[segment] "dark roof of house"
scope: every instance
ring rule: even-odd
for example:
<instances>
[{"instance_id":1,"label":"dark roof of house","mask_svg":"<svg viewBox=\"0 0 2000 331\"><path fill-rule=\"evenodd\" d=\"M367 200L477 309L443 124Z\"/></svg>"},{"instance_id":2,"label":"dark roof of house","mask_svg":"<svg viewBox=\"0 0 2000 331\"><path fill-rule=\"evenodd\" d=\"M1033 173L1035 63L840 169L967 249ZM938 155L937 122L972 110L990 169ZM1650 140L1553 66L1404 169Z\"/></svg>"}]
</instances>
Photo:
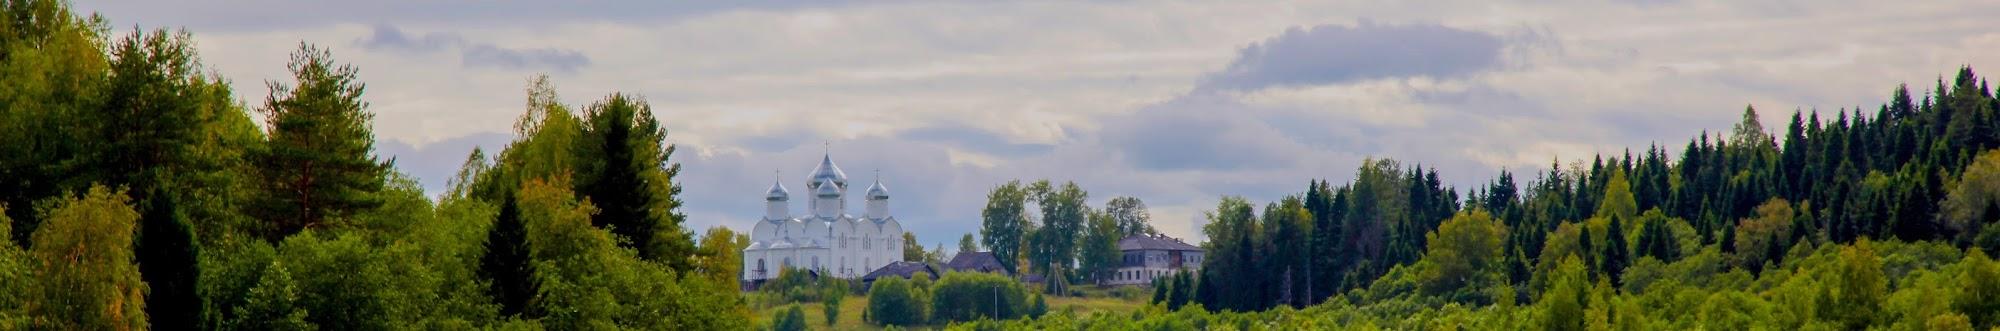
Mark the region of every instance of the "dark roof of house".
<instances>
[{"instance_id":1,"label":"dark roof of house","mask_svg":"<svg viewBox=\"0 0 2000 331\"><path fill-rule=\"evenodd\" d=\"M1196 251L1201 251L1202 248L1182 242L1180 239L1169 237L1162 235L1139 235L1125 238L1118 242L1118 246L1121 251L1142 250Z\"/></svg>"},{"instance_id":2,"label":"dark roof of house","mask_svg":"<svg viewBox=\"0 0 2000 331\"><path fill-rule=\"evenodd\" d=\"M934 279L938 277L938 271L928 264L920 262L904 261L898 261L884 266L869 273L862 277L863 282L869 282L884 276L895 276L905 278L911 278L920 273L924 273L928 276Z\"/></svg>"},{"instance_id":3,"label":"dark roof of house","mask_svg":"<svg viewBox=\"0 0 2000 331\"><path fill-rule=\"evenodd\" d=\"M1005 268L993 254L989 252L960 252L944 265L945 269L953 271L998 272L1005 272Z\"/></svg>"},{"instance_id":4,"label":"dark roof of house","mask_svg":"<svg viewBox=\"0 0 2000 331\"><path fill-rule=\"evenodd\" d=\"M1043 276L1038 274L1030 274L1021 277L1020 280L1025 283L1042 283L1047 279Z\"/></svg>"}]
</instances>

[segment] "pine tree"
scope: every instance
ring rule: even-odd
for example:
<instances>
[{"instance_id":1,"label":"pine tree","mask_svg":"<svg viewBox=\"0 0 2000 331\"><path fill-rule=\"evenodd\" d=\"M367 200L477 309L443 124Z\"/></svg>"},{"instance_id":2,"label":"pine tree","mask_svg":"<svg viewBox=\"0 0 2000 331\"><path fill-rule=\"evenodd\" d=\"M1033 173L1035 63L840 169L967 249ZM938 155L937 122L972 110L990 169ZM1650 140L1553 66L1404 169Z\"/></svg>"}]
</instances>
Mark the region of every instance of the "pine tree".
<instances>
[{"instance_id":1,"label":"pine tree","mask_svg":"<svg viewBox=\"0 0 2000 331\"><path fill-rule=\"evenodd\" d=\"M368 104L360 100L365 86L356 81L356 69L350 65L335 65L329 51L302 43L289 64L296 86L271 83L271 93L259 111L267 115L270 135L267 145L255 151L255 160L267 186L263 199L254 210L270 223L266 239L275 242L302 230L325 226L327 221L380 205L371 195L383 188L385 175L390 165L377 161L373 155L373 136L369 124L374 116L365 110Z\"/></svg>"}]
</instances>

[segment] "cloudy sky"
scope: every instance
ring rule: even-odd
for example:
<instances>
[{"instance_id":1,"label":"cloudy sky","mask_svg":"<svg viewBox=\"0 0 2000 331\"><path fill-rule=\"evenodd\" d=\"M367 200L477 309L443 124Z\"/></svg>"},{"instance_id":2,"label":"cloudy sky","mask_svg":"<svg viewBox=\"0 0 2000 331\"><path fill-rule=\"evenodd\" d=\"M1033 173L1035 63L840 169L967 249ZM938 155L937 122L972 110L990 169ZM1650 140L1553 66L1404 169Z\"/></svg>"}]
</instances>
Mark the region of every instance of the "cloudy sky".
<instances>
[{"instance_id":1,"label":"cloudy sky","mask_svg":"<svg viewBox=\"0 0 2000 331\"><path fill-rule=\"evenodd\" d=\"M859 188L879 177L892 190L892 211L925 243L951 245L961 233L976 232L986 190L1011 178L1074 180L1090 191L1093 205L1121 194L1140 197L1151 205L1156 226L1174 235L1195 236L1202 212L1224 194L1266 202L1303 189L1309 177L1345 181L1364 157L1387 157L1437 168L1445 180L1461 187L1487 181L1501 169L1532 169L1658 142L1676 148L1703 130L1726 130L1748 104L1762 110L1767 127L1779 127L1792 110L1874 107L1901 81L1924 86L1962 66L2000 69L2000 1L1746 1L1644 0L1215 2L1005 2L567 1L108 1L80 1L78 9L103 13L120 30L183 27L194 33L205 64L231 80L245 100L262 100L265 81L285 78L286 57L301 41L330 47L338 59L359 66L381 151L436 192L474 145L494 149L511 140L511 123L523 110L525 81L534 74L548 73L566 102L581 106L617 90L648 98L677 146L691 227L747 228L760 214L761 195L776 174L796 191L826 148Z\"/></svg>"}]
</instances>

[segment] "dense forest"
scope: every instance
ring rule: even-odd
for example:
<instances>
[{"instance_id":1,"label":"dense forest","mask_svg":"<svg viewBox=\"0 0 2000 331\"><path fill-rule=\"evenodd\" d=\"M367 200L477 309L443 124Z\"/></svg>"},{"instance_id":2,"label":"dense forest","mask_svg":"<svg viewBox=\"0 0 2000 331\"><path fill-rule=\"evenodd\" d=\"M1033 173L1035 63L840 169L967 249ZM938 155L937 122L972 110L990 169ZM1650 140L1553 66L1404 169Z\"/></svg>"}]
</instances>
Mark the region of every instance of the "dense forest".
<instances>
[{"instance_id":1,"label":"dense forest","mask_svg":"<svg viewBox=\"0 0 2000 331\"><path fill-rule=\"evenodd\" d=\"M514 141L495 153L474 149L445 192L425 192L391 160L377 158L362 69L341 63L329 49L302 42L290 59L288 80L268 82L260 103L249 104L195 52L191 33L161 29L114 31L106 18L73 12L63 1L13 0L0 3L0 329L300 330L461 329L625 329L714 330L806 327L799 302L823 302L826 325L836 325L841 301L860 292L869 323L969 329L1763 329L1971 330L2000 328L2000 267L1988 254L1999 248L2000 189L2000 104L1987 82L1967 66L1923 91L1897 86L1879 107L1793 112L1784 128L1766 129L1753 107L1727 132L1703 132L1679 147L1658 146L1530 171L1507 170L1478 188L1448 187L1435 170L1386 159L1367 160L1346 183L1307 179L1297 194L1262 204L1227 195L1207 215L1205 254L1198 272L1182 273L1118 296L1149 302L1137 310L1080 314L1044 302L1085 293L1120 264L1119 238L1156 233L1139 198L1116 196L1097 208L1079 184L1044 181L1001 183L988 194L979 235L961 238L960 251L992 251L1006 270L1042 278L1036 285L994 274L948 273L937 279L885 280L870 287L788 273L761 292L739 293L740 253L748 238L720 227L698 234L684 226L674 146L643 96L613 92L587 105L563 104L546 76L528 79ZM907 237L906 260L937 262L945 257ZM765 324L753 306L790 307Z\"/></svg>"},{"instance_id":2,"label":"dense forest","mask_svg":"<svg viewBox=\"0 0 2000 331\"><path fill-rule=\"evenodd\" d=\"M1304 191L1258 207L1242 197L1225 196L1206 216L1206 258L1198 271L1156 280L1152 308L1127 315L1078 316L1056 312L1042 319L960 325L972 329L1318 329L1342 327L1406 329L1827 329L1971 330L2000 327L2000 269L1987 254L2000 246L2000 204L2000 105L1986 81L1966 67L1919 95L1900 85L1876 110L1794 111L1781 137L1772 135L1751 107L1728 133L1700 133L1674 155L1663 145L1567 165L1557 161L1528 181L1505 169L1486 185L1465 190L1443 186L1436 171L1385 159L1366 160L1350 183L1308 180ZM1057 247L1035 239L1066 221L1044 201L1042 224L1020 224L1017 187L1009 183L992 191L986 221L989 246L1020 261L1041 261ZM1011 254L1001 246L1027 247Z\"/></svg>"},{"instance_id":3,"label":"dense forest","mask_svg":"<svg viewBox=\"0 0 2000 331\"><path fill-rule=\"evenodd\" d=\"M0 2L0 197L0 312L0 329L120 330L641 329L686 330L747 329L753 322L736 289L742 236L717 228L698 238L682 226L673 150L649 105L638 96L614 93L582 108L560 103L546 77L529 80L516 140L492 157L474 149L447 192L425 193L390 160L377 159L362 69L342 64L325 48L303 43L291 56L289 80L269 82L263 102L249 106L195 54L190 33L164 30L113 31L105 18L75 14L63 1Z\"/></svg>"}]
</instances>

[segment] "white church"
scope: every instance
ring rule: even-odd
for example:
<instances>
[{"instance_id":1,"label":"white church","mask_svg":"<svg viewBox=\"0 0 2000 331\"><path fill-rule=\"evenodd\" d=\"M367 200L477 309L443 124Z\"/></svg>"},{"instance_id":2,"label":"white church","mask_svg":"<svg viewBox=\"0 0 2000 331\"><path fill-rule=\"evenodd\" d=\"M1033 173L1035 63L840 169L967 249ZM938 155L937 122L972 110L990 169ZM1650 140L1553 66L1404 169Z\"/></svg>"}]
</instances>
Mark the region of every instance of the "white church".
<instances>
[{"instance_id":1,"label":"white church","mask_svg":"<svg viewBox=\"0 0 2000 331\"><path fill-rule=\"evenodd\" d=\"M848 182L846 176L826 155L805 183L808 214L797 216L790 215L790 193L780 182L774 182L765 197L766 209L762 218L751 230L751 244L743 252L743 281L746 286L753 286L778 277L780 270L791 269L815 271L820 275L843 278L858 278L886 265L902 260L902 227L887 210L889 196L878 175L876 181L864 194L866 213L858 217L847 214Z\"/></svg>"}]
</instances>

